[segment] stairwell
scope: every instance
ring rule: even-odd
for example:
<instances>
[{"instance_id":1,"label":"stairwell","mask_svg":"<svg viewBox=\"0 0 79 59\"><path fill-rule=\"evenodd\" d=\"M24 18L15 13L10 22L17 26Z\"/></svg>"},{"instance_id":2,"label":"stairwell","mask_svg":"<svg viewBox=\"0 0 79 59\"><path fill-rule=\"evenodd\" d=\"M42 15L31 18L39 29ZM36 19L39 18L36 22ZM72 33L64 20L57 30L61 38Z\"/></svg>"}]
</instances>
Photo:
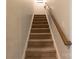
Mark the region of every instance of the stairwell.
<instances>
[{"instance_id":1,"label":"stairwell","mask_svg":"<svg viewBox=\"0 0 79 59\"><path fill-rule=\"evenodd\" d=\"M46 15L34 15L34 17L31 30L28 43L28 46L25 53L25 59L57 59L56 53L56 49L55 51L53 40L52 40L50 31L48 23L46 17Z\"/></svg>"}]
</instances>

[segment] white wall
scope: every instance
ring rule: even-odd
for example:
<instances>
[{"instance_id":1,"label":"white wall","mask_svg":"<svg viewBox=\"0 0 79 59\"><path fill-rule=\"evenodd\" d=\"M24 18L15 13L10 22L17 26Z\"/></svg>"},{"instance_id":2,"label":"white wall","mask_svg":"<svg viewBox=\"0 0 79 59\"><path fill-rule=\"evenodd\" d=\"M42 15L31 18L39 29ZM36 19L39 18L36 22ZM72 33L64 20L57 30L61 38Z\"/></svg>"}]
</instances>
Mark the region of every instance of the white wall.
<instances>
[{"instance_id":1,"label":"white wall","mask_svg":"<svg viewBox=\"0 0 79 59\"><path fill-rule=\"evenodd\" d=\"M71 0L48 0L48 5L52 8L52 12L60 26L68 39L71 40L71 34L70 36L71 32Z\"/></svg>"},{"instance_id":2,"label":"white wall","mask_svg":"<svg viewBox=\"0 0 79 59\"><path fill-rule=\"evenodd\" d=\"M37 14L45 14L44 3L39 3L35 2L34 5L34 13Z\"/></svg>"},{"instance_id":3,"label":"white wall","mask_svg":"<svg viewBox=\"0 0 79 59\"><path fill-rule=\"evenodd\" d=\"M50 15L48 15L48 23L49 23L52 36L52 40L53 39L56 50L58 59L71 59L71 46L70 48L64 44L60 35L53 21L52 22L52 17L51 19Z\"/></svg>"},{"instance_id":4,"label":"white wall","mask_svg":"<svg viewBox=\"0 0 79 59\"><path fill-rule=\"evenodd\" d=\"M23 51L24 53L24 48L28 33L30 25L31 19L32 19L33 9L33 0L7 0L7 11L6 9L7 13L7 17L6 15L7 19L7 21L6 28L7 26L6 31L7 32L6 39L7 42L6 47L6 52L7 50L6 56L7 54L6 58L9 59L22 59Z\"/></svg>"},{"instance_id":5,"label":"white wall","mask_svg":"<svg viewBox=\"0 0 79 59\"><path fill-rule=\"evenodd\" d=\"M68 39L71 40L71 34L70 36L71 32L71 3L70 2L72 1L68 0L48 0L48 4L51 9L52 7L52 12L60 26ZM52 36L54 40L55 46L57 51L58 57L58 59L71 59L71 46L70 48L66 46L65 45L62 40L62 38L61 38L59 33L56 28L56 27L51 19L49 15L48 15L50 27L51 29Z\"/></svg>"}]
</instances>

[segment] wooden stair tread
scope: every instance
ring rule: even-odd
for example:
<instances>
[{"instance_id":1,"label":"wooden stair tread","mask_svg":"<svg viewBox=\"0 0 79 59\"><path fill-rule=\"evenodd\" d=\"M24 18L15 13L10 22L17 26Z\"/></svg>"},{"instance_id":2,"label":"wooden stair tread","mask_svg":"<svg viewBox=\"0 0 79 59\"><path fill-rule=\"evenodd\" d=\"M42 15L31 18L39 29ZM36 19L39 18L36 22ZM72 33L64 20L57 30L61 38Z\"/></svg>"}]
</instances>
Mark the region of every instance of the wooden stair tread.
<instances>
[{"instance_id":1,"label":"wooden stair tread","mask_svg":"<svg viewBox=\"0 0 79 59\"><path fill-rule=\"evenodd\" d=\"M31 24L34 25L47 25L48 27L48 24Z\"/></svg>"},{"instance_id":2,"label":"wooden stair tread","mask_svg":"<svg viewBox=\"0 0 79 59\"><path fill-rule=\"evenodd\" d=\"M51 39L51 35L30 35L30 39Z\"/></svg>"},{"instance_id":3,"label":"wooden stair tread","mask_svg":"<svg viewBox=\"0 0 79 59\"><path fill-rule=\"evenodd\" d=\"M46 48L48 49L44 48L44 49L37 48L39 49L35 48L30 49L28 48L26 52L28 53L26 53L27 57L56 57L56 50L54 48L50 49Z\"/></svg>"},{"instance_id":4,"label":"wooden stair tread","mask_svg":"<svg viewBox=\"0 0 79 59\"><path fill-rule=\"evenodd\" d=\"M31 39L33 38L29 38L29 40L46 40L46 39L50 40L52 38L47 38L43 39L37 38L33 39L35 38Z\"/></svg>"},{"instance_id":5,"label":"wooden stair tread","mask_svg":"<svg viewBox=\"0 0 79 59\"><path fill-rule=\"evenodd\" d=\"M27 59L58 59L55 57L45 57L47 56L43 57L41 56L37 57L39 56L35 57L32 56L24 58Z\"/></svg>"},{"instance_id":6,"label":"wooden stair tread","mask_svg":"<svg viewBox=\"0 0 79 59\"><path fill-rule=\"evenodd\" d=\"M46 21L32 21L35 22L44 22L49 23Z\"/></svg>"},{"instance_id":7,"label":"wooden stair tread","mask_svg":"<svg viewBox=\"0 0 79 59\"><path fill-rule=\"evenodd\" d=\"M39 30L44 29L50 29L48 28L31 28L34 29L38 29L36 30L41 29Z\"/></svg>"},{"instance_id":8,"label":"wooden stair tread","mask_svg":"<svg viewBox=\"0 0 79 59\"><path fill-rule=\"evenodd\" d=\"M31 33L50 33L50 29L48 28L32 28L31 31Z\"/></svg>"},{"instance_id":9,"label":"wooden stair tread","mask_svg":"<svg viewBox=\"0 0 79 59\"><path fill-rule=\"evenodd\" d=\"M49 33L32 33L29 35L52 35Z\"/></svg>"},{"instance_id":10,"label":"wooden stair tread","mask_svg":"<svg viewBox=\"0 0 79 59\"><path fill-rule=\"evenodd\" d=\"M49 28L49 26L47 25L33 25L32 28Z\"/></svg>"},{"instance_id":11,"label":"wooden stair tread","mask_svg":"<svg viewBox=\"0 0 79 59\"><path fill-rule=\"evenodd\" d=\"M48 22L43 20L44 21L38 20L40 21L33 21L33 25L35 23L46 24L44 23L48 24Z\"/></svg>"},{"instance_id":12,"label":"wooden stair tread","mask_svg":"<svg viewBox=\"0 0 79 59\"><path fill-rule=\"evenodd\" d=\"M34 39L36 40L32 39L34 40L30 39L29 41L35 41L33 42L37 41L35 42L40 41L45 41L49 42L53 40L50 39L40 40L41 39L38 40Z\"/></svg>"},{"instance_id":13,"label":"wooden stair tread","mask_svg":"<svg viewBox=\"0 0 79 59\"><path fill-rule=\"evenodd\" d=\"M51 52L55 52L57 51L53 48L28 48L27 51L35 51L44 52L48 52L53 51Z\"/></svg>"},{"instance_id":14,"label":"wooden stair tread","mask_svg":"<svg viewBox=\"0 0 79 59\"><path fill-rule=\"evenodd\" d=\"M51 41L30 41L29 39L29 42L28 47L31 48L29 47L34 48L43 48L48 47L46 48L54 47L53 44L53 42Z\"/></svg>"}]
</instances>

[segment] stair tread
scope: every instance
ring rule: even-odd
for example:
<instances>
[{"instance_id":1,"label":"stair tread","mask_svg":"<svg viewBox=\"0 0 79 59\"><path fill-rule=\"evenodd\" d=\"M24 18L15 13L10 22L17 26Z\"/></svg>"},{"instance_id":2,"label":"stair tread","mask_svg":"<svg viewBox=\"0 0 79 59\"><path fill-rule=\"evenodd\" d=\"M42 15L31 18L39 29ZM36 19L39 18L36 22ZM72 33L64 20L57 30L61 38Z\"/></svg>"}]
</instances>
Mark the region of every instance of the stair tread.
<instances>
[{"instance_id":1,"label":"stair tread","mask_svg":"<svg viewBox=\"0 0 79 59\"><path fill-rule=\"evenodd\" d=\"M46 22L49 23L47 21L32 21L35 22Z\"/></svg>"},{"instance_id":2,"label":"stair tread","mask_svg":"<svg viewBox=\"0 0 79 59\"><path fill-rule=\"evenodd\" d=\"M43 40L39 40L41 39L37 40L36 39L34 40L35 39L31 40L33 39L29 40L30 41L35 41L33 42L37 41L35 42L40 41L46 41L44 42L48 41L46 42L53 41L51 39L49 40L47 39Z\"/></svg>"},{"instance_id":3,"label":"stair tread","mask_svg":"<svg viewBox=\"0 0 79 59\"><path fill-rule=\"evenodd\" d=\"M33 18L38 17L47 17L45 16L36 16Z\"/></svg>"},{"instance_id":4,"label":"stair tread","mask_svg":"<svg viewBox=\"0 0 79 59\"><path fill-rule=\"evenodd\" d=\"M35 57L37 56L33 57L35 56L30 56L24 59L58 59L56 57L48 56L50 57L46 56L45 57L43 56L44 57L41 56L37 57L39 56Z\"/></svg>"},{"instance_id":5,"label":"stair tread","mask_svg":"<svg viewBox=\"0 0 79 59\"><path fill-rule=\"evenodd\" d=\"M46 21L48 20L45 18L35 18L32 20L37 21L43 21L41 20Z\"/></svg>"},{"instance_id":6,"label":"stair tread","mask_svg":"<svg viewBox=\"0 0 79 59\"><path fill-rule=\"evenodd\" d=\"M31 33L31 35L50 35L52 33Z\"/></svg>"},{"instance_id":7,"label":"stair tread","mask_svg":"<svg viewBox=\"0 0 79 59\"><path fill-rule=\"evenodd\" d=\"M47 34L41 35L37 34L39 35L36 34L34 35L30 35L30 39L43 39L41 40L46 39L51 39L51 35Z\"/></svg>"},{"instance_id":8,"label":"stair tread","mask_svg":"<svg viewBox=\"0 0 79 59\"><path fill-rule=\"evenodd\" d=\"M44 23L48 24L48 22L46 21L33 21L33 23L41 23L39 24L43 23L46 24Z\"/></svg>"},{"instance_id":9,"label":"stair tread","mask_svg":"<svg viewBox=\"0 0 79 59\"><path fill-rule=\"evenodd\" d=\"M34 25L49 25L47 24L31 24Z\"/></svg>"},{"instance_id":10,"label":"stair tread","mask_svg":"<svg viewBox=\"0 0 79 59\"><path fill-rule=\"evenodd\" d=\"M33 15L36 16L47 16L44 14L39 14L41 15L38 14Z\"/></svg>"},{"instance_id":11,"label":"stair tread","mask_svg":"<svg viewBox=\"0 0 79 59\"><path fill-rule=\"evenodd\" d=\"M33 33L50 33L50 29L48 28L32 28L31 31Z\"/></svg>"},{"instance_id":12,"label":"stair tread","mask_svg":"<svg viewBox=\"0 0 79 59\"><path fill-rule=\"evenodd\" d=\"M50 29L48 28L31 28L34 29Z\"/></svg>"},{"instance_id":13,"label":"stair tread","mask_svg":"<svg viewBox=\"0 0 79 59\"><path fill-rule=\"evenodd\" d=\"M33 23L32 28L49 28L48 24L44 25L37 24L39 25L35 24L35 26Z\"/></svg>"},{"instance_id":14,"label":"stair tread","mask_svg":"<svg viewBox=\"0 0 79 59\"><path fill-rule=\"evenodd\" d=\"M47 47L45 48L28 48L27 51L34 51L45 52L51 52L49 51L55 52L56 51L55 48Z\"/></svg>"},{"instance_id":15,"label":"stair tread","mask_svg":"<svg viewBox=\"0 0 79 59\"><path fill-rule=\"evenodd\" d=\"M28 38L31 40L44 40L42 39L32 39ZM51 40L47 38L48 39L43 39L46 40Z\"/></svg>"},{"instance_id":16,"label":"stair tread","mask_svg":"<svg viewBox=\"0 0 79 59\"><path fill-rule=\"evenodd\" d=\"M35 16L34 21L39 19L40 20L48 20L46 18L42 17L36 17Z\"/></svg>"},{"instance_id":17,"label":"stair tread","mask_svg":"<svg viewBox=\"0 0 79 59\"><path fill-rule=\"evenodd\" d=\"M32 50L28 51L30 50L26 51L27 53L26 52L27 57L56 57L56 51L54 50L47 50L43 49L45 50Z\"/></svg>"},{"instance_id":18,"label":"stair tread","mask_svg":"<svg viewBox=\"0 0 79 59\"><path fill-rule=\"evenodd\" d=\"M34 23L36 21L47 21L47 19L42 19L44 18L40 19L36 18L38 19L34 19Z\"/></svg>"},{"instance_id":19,"label":"stair tread","mask_svg":"<svg viewBox=\"0 0 79 59\"><path fill-rule=\"evenodd\" d=\"M33 22L33 24L49 24L46 22Z\"/></svg>"}]
</instances>

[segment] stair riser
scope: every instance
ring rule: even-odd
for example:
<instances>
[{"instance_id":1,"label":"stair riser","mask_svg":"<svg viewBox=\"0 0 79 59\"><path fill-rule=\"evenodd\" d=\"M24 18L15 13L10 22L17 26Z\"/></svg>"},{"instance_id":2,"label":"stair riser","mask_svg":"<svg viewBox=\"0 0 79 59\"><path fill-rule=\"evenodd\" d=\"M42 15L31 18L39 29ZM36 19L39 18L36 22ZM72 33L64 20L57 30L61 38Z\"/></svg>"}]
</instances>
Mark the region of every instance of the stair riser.
<instances>
[{"instance_id":1,"label":"stair riser","mask_svg":"<svg viewBox=\"0 0 79 59\"><path fill-rule=\"evenodd\" d=\"M48 47L53 48L53 46L49 44L45 45L40 45L36 44L38 45L32 44L34 45L30 44L29 43L28 48L46 48L46 47L50 48Z\"/></svg>"},{"instance_id":2,"label":"stair riser","mask_svg":"<svg viewBox=\"0 0 79 59\"><path fill-rule=\"evenodd\" d=\"M45 14L41 14L41 15L36 14L36 15L33 16L47 16Z\"/></svg>"},{"instance_id":3,"label":"stair riser","mask_svg":"<svg viewBox=\"0 0 79 59\"><path fill-rule=\"evenodd\" d=\"M27 51L26 55L29 57L41 57L39 56L44 57L56 57L56 52L51 52L53 51L49 52L40 52L30 51L32 52L28 51Z\"/></svg>"},{"instance_id":4,"label":"stair riser","mask_svg":"<svg viewBox=\"0 0 79 59\"><path fill-rule=\"evenodd\" d=\"M32 28L31 33L49 33L51 31L48 29L33 29Z\"/></svg>"},{"instance_id":5,"label":"stair riser","mask_svg":"<svg viewBox=\"0 0 79 59\"><path fill-rule=\"evenodd\" d=\"M46 18L46 15L34 15L34 18Z\"/></svg>"},{"instance_id":6,"label":"stair riser","mask_svg":"<svg viewBox=\"0 0 79 59\"><path fill-rule=\"evenodd\" d=\"M34 15L34 17L46 17L46 15Z\"/></svg>"},{"instance_id":7,"label":"stair riser","mask_svg":"<svg viewBox=\"0 0 79 59\"><path fill-rule=\"evenodd\" d=\"M49 35L39 35L41 36L37 35L30 35L30 39L50 39L52 37Z\"/></svg>"},{"instance_id":8,"label":"stair riser","mask_svg":"<svg viewBox=\"0 0 79 59\"><path fill-rule=\"evenodd\" d=\"M39 39L28 39L31 40L42 40L40 41L45 40L51 40L49 39L41 39L37 38Z\"/></svg>"},{"instance_id":9,"label":"stair riser","mask_svg":"<svg viewBox=\"0 0 79 59\"><path fill-rule=\"evenodd\" d=\"M58 59L55 57L45 57L47 56L43 57L39 56L41 57L26 57L26 59Z\"/></svg>"},{"instance_id":10,"label":"stair riser","mask_svg":"<svg viewBox=\"0 0 79 59\"><path fill-rule=\"evenodd\" d=\"M49 28L49 26L47 25L33 25L32 28Z\"/></svg>"},{"instance_id":11,"label":"stair riser","mask_svg":"<svg viewBox=\"0 0 79 59\"><path fill-rule=\"evenodd\" d=\"M34 21L33 24L48 24L48 22L44 21Z\"/></svg>"},{"instance_id":12,"label":"stair riser","mask_svg":"<svg viewBox=\"0 0 79 59\"><path fill-rule=\"evenodd\" d=\"M47 19L43 18L38 18L40 19L36 18L35 17L34 21L47 21Z\"/></svg>"},{"instance_id":13,"label":"stair riser","mask_svg":"<svg viewBox=\"0 0 79 59\"><path fill-rule=\"evenodd\" d=\"M46 18L46 16L34 16L34 18Z\"/></svg>"},{"instance_id":14,"label":"stair riser","mask_svg":"<svg viewBox=\"0 0 79 59\"><path fill-rule=\"evenodd\" d=\"M39 41L41 42L29 42L28 47L31 48L29 47L34 48L41 48L48 47L52 47L53 49L53 42L52 41L50 42L43 42Z\"/></svg>"}]
</instances>

